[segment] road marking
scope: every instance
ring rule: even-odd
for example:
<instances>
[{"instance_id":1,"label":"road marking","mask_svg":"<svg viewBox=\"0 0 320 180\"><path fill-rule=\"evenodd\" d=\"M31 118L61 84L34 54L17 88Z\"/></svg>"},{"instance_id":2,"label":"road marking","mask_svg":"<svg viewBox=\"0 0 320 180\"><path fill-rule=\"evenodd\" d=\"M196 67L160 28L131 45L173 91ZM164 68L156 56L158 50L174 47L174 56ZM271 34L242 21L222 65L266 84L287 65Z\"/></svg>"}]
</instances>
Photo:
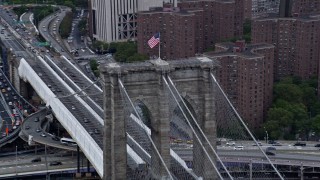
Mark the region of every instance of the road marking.
<instances>
[{"instance_id":1,"label":"road marking","mask_svg":"<svg viewBox=\"0 0 320 180\"><path fill-rule=\"evenodd\" d=\"M7 168L12 169L14 167L9 167Z\"/></svg>"},{"instance_id":2,"label":"road marking","mask_svg":"<svg viewBox=\"0 0 320 180\"><path fill-rule=\"evenodd\" d=\"M21 168L21 166L17 166L17 168Z\"/></svg>"},{"instance_id":3,"label":"road marking","mask_svg":"<svg viewBox=\"0 0 320 180\"><path fill-rule=\"evenodd\" d=\"M45 166L45 164L40 164L41 166Z\"/></svg>"},{"instance_id":4,"label":"road marking","mask_svg":"<svg viewBox=\"0 0 320 180\"><path fill-rule=\"evenodd\" d=\"M4 166L2 169L6 169Z\"/></svg>"},{"instance_id":5,"label":"road marking","mask_svg":"<svg viewBox=\"0 0 320 180\"><path fill-rule=\"evenodd\" d=\"M26 165L27 168L31 167L27 165Z\"/></svg>"},{"instance_id":6,"label":"road marking","mask_svg":"<svg viewBox=\"0 0 320 180\"><path fill-rule=\"evenodd\" d=\"M35 167L38 165L33 165Z\"/></svg>"}]
</instances>

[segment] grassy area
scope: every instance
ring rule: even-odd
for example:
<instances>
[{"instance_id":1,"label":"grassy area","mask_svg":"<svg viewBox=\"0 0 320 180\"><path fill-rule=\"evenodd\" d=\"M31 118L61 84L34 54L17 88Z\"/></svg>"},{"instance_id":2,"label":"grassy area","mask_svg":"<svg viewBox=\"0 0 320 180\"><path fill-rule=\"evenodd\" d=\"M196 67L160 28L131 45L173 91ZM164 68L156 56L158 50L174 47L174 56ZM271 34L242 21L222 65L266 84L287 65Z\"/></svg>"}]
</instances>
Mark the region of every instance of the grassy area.
<instances>
[{"instance_id":1,"label":"grassy area","mask_svg":"<svg viewBox=\"0 0 320 180\"><path fill-rule=\"evenodd\" d=\"M62 38L67 38L69 35L71 31L72 26L73 14L71 12L67 12L66 15L62 21L59 28L59 31Z\"/></svg>"}]
</instances>

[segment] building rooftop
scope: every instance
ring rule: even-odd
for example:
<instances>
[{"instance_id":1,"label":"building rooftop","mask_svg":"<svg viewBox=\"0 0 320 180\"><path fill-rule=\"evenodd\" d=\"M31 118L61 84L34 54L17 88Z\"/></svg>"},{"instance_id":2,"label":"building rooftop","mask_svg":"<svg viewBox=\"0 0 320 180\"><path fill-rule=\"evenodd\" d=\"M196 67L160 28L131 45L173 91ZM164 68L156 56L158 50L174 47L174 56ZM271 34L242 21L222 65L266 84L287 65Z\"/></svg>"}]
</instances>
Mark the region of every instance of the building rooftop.
<instances>
[{"instance_id":1,"label":"building rooftop","mask_svg":"<svg viewBox=\"0 0 320 180\"><path fill-rule=\"evenodd\" d=\"M272 20L276 21L280 19L283 20L292 20L309 21L320 20L320 14L312 15L308 15L297 17L279 17L278 15L274 14L269 14L269 16L267 17L256 19L254 20L257 21Z\"/></svg>"},{"instance_id":2,"label":"building rooftop","mask_svg":"<svg viewBox=\"0 0 320 180\"><path fill-rule=\"evenodd\" d=\"M239 56L247 58L252 58L261 57L263 56L258 53L255 53L254 50L266 48L274 48L274 46L270 44L265 43L245 44L244 42L240 42L238 46L236 41L236 43L228 42L224 42L226 43L220 43L216 44L216 47L219 47L225 49L225 51L216 52L214 51L205 53L205 55L210 57L219 56Z\"/></svg>"}]
</instances>

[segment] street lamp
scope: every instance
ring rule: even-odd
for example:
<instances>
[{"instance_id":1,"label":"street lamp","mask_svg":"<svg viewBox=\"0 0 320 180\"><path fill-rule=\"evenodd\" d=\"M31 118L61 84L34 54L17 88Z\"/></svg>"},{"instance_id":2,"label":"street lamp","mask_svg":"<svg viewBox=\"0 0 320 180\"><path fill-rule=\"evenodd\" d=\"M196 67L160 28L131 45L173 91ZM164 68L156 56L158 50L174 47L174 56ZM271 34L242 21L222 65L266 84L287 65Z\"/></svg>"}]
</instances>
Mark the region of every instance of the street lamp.
<instances>
[{"instance_id":1,"label":"street lamp","mask_svg":"<svg viewBox=\"0 0 320 180\"><path fill-rule=\"evenodd\" d=\"M266 143L268 143L268 133L269 132L265 131L266 135Z\"/></svg>"},{"instance_id":2,"label":"street lamp","mask_svg":"<svg viewBox=\"0 0 320 180\"><path fill-rule=\"evenodd\" d=\"M18 162L17 149L18 149L16 145L16 157L15 166L16 164L15 170L17 176L17 160Z\"/></svg>"}]
</instances>

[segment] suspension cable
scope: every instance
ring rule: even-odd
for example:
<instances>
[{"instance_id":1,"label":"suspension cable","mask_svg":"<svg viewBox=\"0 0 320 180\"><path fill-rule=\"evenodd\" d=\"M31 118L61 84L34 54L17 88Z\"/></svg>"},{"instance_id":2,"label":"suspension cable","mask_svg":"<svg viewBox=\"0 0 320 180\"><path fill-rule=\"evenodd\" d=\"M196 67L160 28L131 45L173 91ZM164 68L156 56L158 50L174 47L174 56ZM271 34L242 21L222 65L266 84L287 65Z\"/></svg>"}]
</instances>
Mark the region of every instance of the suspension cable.
<instances>
[{"instance_id":1,"label":"suspension cable","mask_svg":"<svg viewBox=\"0 0 320 180\"><path fill-rule=\"evenodd\" d=\"M170 178L171 179L173 180L173 178L169 170L164 161L157 148L152 139L148 133L146 133L147 135L147 136L156 152L157 156L158 155L161 162L164 166L164 167L168 174ZM129 101L134 111L138 117L138 119L140 120L140 124L142 122L141 118L135 107L130 98L121 80L119 79L118 78L118 82L126 97ZM142 127L144 128L145 132L147 132L147 130L145 126Z\"/></svg>"},{"instance_id":2,"label":"suspension cable","mask_svg":"<svg viewBox=\"0 0 320 180\"><path fill-rule=\"evenodd\" d=\"M249 129L244 122L241 117L236 110L230 101L225 93L216 79L212 73L210 73L211 76L214 81L214 82L218 87L218 88L223 95L224 97L227 101L229 105L232 109L240 121L241 123L249 134L250 136L258 146L258 147L263 154L267 160L271 165L276 172L280 178L281 180L285 180L284 179L280 173L273 164L270 159L265 153L261 147L261 146L258 145L257 141Z\"/></svg>"},{"instance_id":3,"label":"suspension cable","mask_svg":"<svg viewBox=\"0 0 320 180\"><path fill-rule=\"evenodd\" d=\"M178 106L181 111L183 115L186 119L188 123L188 124L194 133L194 134L202 147L206 155L209 159L210 162L216 171L220 178L220 179L224 179L223 178L219 172L219 171L210 156L206 149L205 149L203 144L200 139L195 130L191 124L188 118L183 110L181 106L169 85L165 77L163 75L163 79L169 90ZM232 176L230 175L228 171L226 171L230 178L233 180ZM214 150L213 150L216 157L218 157L218 156ZM208 143L210 146L212 148L211 144L208 141ZM178 96L181 98L179 94ZM203 135L205 138L207 137ZM170 78L169 79L170 81ZM200 130L201 132L201 129ZM223 166L223 163L222 164Z\"/></svg>"},{"instance_id":4,"label":"suspension cable","mask_svg":"<svg viewBox=\"0 0 320 180\"><path fill-rule=\"evenodd\" d=\"M81 93L85 93L85 94L81 96L91 96L89 95L84 92L84 91L92 86L98 82L100 78L97 79L97 80L86 87L75 92L64 96L56 96L55 98L59 99L64 98L70 97ZM102 92L100 93L98 94L100 94L104 93Z\"/></svg>"}]
</instances>

